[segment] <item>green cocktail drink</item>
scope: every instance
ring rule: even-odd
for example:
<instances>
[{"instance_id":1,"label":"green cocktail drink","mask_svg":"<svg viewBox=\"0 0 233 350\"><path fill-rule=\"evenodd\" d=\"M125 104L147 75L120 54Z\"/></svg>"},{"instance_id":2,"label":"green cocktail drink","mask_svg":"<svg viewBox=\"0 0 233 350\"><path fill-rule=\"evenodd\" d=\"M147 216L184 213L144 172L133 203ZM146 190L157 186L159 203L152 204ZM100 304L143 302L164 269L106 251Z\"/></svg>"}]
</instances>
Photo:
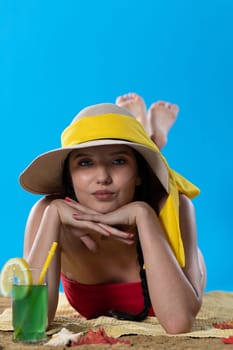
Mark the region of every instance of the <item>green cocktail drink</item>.
<instances>
[{"instance_id":1,"label":"green cocktail drink","mask_svg":"<svg viewBox=\"0 0 233 350\"><path fill-rule=\"evenodd\" d=\"M15 341L32 342L36 342L41 341L46 339L46 329L48 321L48 294L47 285L13 285L12 295L13 325L14 331L13 338Z\"/></svg>"}]
</instances>

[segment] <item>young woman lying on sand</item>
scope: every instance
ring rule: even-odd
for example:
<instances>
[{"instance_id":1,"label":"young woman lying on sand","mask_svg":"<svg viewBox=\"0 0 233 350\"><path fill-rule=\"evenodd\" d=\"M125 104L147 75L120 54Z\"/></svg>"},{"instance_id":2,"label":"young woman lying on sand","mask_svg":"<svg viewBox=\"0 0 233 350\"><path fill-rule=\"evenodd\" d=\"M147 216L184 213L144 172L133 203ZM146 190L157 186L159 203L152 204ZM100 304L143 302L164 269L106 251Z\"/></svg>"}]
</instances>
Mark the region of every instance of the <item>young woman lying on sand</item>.
<instances>
[{"instance_id":1,"label":"young woman lying on sand","mask_svg":"<svg viewBox=\"0 0 233 350\"><path fill-rule=\"evenodd\" d=\"M179 107L161 102L151 106L147 118L145 112L136 113L136 109L145 108L143 100L135 94L118 97L116 104L107 103L90 106L82 110L62 133L62 147L39 156L27 167L20 177L20 183L29 192L46 195L32 207L26 226L24 255L30 266L42 266L53 241L58 242L58 247L48 272L49 308L49 323L53 320L57 307L60 277L69 303L82 315L87 318L95 318L102 315L108 315L123 319L142 320L148 316L156 315L166 332L174 334L189 331L201 304L205 280L205 268L202 256L197 246L195 213L193 205L190 199L199 193L198 189L187 180L171 169L159 150L166 141L167 134L177 115Z\"/></svg>"}]
</instances>

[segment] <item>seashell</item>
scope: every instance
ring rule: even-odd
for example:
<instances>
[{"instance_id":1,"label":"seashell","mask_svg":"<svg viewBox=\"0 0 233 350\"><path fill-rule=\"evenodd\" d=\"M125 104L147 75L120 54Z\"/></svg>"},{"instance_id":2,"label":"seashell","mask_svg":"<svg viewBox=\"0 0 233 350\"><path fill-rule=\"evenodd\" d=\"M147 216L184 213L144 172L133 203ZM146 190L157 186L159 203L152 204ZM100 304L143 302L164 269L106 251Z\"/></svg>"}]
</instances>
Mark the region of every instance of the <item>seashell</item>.
<instances>
[{"instance_id":1,"label":"seashell","mask_svg":"<svg viewBox=\"0 0 233 350\"><path fill-rule=\"evenodd\" d=\"M65 328L63 328L57 333L53 334L50 340L46 343L43 345L55 346L64 345L68 345L71 341L77 342L79 339L84 333L85 332L74 333L70 331Z\"/></svg>"}]
</instances>

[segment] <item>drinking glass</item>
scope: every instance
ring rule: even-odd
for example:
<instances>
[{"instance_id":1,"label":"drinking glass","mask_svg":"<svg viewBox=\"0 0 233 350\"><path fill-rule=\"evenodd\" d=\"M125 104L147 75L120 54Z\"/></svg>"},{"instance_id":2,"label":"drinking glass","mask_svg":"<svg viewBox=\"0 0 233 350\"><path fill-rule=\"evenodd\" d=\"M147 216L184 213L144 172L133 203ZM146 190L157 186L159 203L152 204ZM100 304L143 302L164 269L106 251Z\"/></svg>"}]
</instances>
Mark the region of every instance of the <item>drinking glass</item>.
<instances>
[{"instance_id":1,"label":"drinking glass","mask_svg":"<svg viewBox=\"0 0 233 350\"><path fill-rule=\"evenodd\" d=\"M19 284L21 283L15 279L13 283L12 296L12 309L13 317L12 317L14 333L13 334L13 341L32 342L38 342L46 340L46 330L48 322L48 289L46 277L42 284L38 285L37 283L40 269L35 269L30 269L33 279L32 284L28 285L24 284Z\"/></svg>"}]
</instances>

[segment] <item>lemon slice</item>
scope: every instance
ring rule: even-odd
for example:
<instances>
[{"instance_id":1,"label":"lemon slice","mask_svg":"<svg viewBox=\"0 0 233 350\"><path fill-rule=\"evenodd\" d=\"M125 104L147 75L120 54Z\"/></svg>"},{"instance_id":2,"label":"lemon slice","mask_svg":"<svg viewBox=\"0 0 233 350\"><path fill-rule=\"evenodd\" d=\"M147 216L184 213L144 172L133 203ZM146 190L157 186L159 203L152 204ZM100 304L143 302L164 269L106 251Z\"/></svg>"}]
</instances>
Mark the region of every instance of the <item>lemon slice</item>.
<instances>
[{"instance_id":1,"label":"lemon slice","mask_svg":"<svg viewBox=\"0 0 233 350\"><path fill-rule=\"evenodd\" d=\"M1 272L0 279L0 288L2 295L7 297L11 296L12 288L14 283L17 284L28 286L32 284L32 276L28 264L26 260L22 258L10 258L4 265Z\"/></svg>"}]
</instances>

